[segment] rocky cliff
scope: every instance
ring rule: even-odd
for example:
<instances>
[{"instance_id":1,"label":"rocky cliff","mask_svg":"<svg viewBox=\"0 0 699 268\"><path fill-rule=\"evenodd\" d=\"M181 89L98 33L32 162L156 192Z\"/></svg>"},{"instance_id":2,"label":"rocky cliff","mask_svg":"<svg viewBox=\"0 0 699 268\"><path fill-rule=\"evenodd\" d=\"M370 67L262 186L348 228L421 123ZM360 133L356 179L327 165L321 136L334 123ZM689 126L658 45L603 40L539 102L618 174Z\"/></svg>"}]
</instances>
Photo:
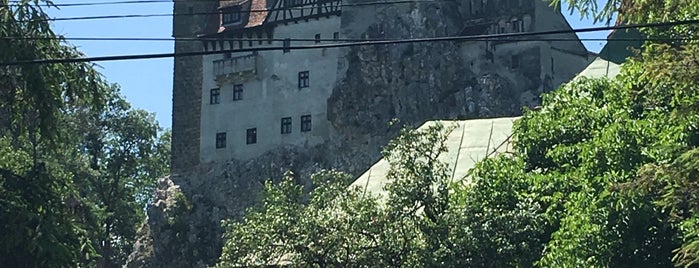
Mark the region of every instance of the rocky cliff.
<instances>
[{"instance_id":1,"label":"rocky cliff","mask_svg":"<svg viewBox=\"0 0 699 268\"><path fill-rule=\"evenodd\" d=\"M155 203L148 210L148 221L142 230L142 236L128 263L127 267L204 267L216 262L221 250L221 233L220 220L228 218L239 218L247 207L253 205L264 180L278 178L288 170L292 170L303 184L307 175L320 168L333 168L356 174L361 173L379 158L381 146L397 134L402 125L418 125L427 120L435 119L513 116L521 112L520 92L513 92L512 86L497 73L474 74L463 62L458 42L423 42L399 44L358 46L344 49L339 64L338 81L328 102L328 119L334 128L335 137L324 144L313 147L284 147L247 162L232 161L215 166L198 166L183 174L176 174L160 181ZM352 6L343 8L341 34L348 39L398 39L457 35L463 27L458 2L437 1L409 3L389 6ZM349 4L362 1L345 1Z\"/></svg>"}]
</instances>

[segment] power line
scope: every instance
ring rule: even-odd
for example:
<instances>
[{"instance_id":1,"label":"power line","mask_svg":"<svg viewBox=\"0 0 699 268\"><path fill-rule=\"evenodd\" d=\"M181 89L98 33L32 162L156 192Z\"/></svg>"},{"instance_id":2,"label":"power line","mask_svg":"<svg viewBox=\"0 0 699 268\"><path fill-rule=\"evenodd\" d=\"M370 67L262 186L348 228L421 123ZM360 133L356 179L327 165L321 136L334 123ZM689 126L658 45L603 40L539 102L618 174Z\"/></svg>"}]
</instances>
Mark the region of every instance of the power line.
<instances>
[{"instance_id":1,"label":"power line","mask_svg":"<svg viewBox=\"0 0 699 268\"><path fill-rule=\"evenodd\" d=\"M67 7L90 6L111 5L134 4L146 4L169 3L173 3L173 0L134 0L130 1L123 1L101 2L96 2L74 3L60 3L50 4L46 3L42 4L38 4L37 6L52 7ZM9 1L6 6L22 6L21 1Z\"/></svg>"},{"instance_id":2,"label":"power line","mask_svg":"<svg viewBox=\"0 0 699 268\"><path fill-rule=\"evenodd\" d=\"M64 3L42 4L38 4L34 6L53 7L70 7L89 6L112 5L135 4L159 4L166 3L171 4L177 1L175 0L133 0L129 1L122 1L100 2L71 3ZM23 6L22 1L9 1L9 4L4 6ZM190 0L187 2L216 2L209 0ZM451 0L435 0L431 1L423 1L426 2L430 2L449 1Z\"/></svg>"},{"instance_id":3,"label":"power line","mask_svg":"<svg viewBox=\"0 0 699 268\"><path fill-rule=\"evenodd\" d=\"M0 40L55 40L78 41L165 41L169 42L180 41L190 41L194 42L211 41L250 41L254 42L263 41L278 41L307 42L315 41L322 42L334 41L349 42L372 41L384 41L388 39L335 39L295 38L251 38L247 39L243 38L211 38L203 37L199 38L197 37L159 38L137 37L66 37L62 36L58 37L38 37L16 36L5 36L0 38Z\"/></svg>"},{"instance_id":4,"label":"power line","mask_svg":"<svg viewBox=\"0 0 699 268\"><path fill-rule=\"evenodd\" d=\"M638 28L664 27L695 24L699 24L699 19L688 20L669 22L662 22L638 24L598 27L564 30L559 30L535 32L528 32L501 34L466 36L459 36L441 37L375 41L354 42L335 44L325 44L306 46L291 46L287 47L281 46L252 48L231 50L211 51L203 51L179 53L169 53L149 54L127 55L77 58L69 59L65 58L57 59L48 59L28 60L0 63L0 66L7 66L29 64L73 63L82 62L110 61L178 57L209 55L233 52L244 52L267 51L288 49L299 50L327 48L333 48L359 46L370 45L379 45L413 43L428 42L459 41L466 41L487 39L512 38L530 36L559 34L602 31ZM518 39L510 39L514 42Z\"/></svg>"},{"instance_id":5,"label":"power line","mask_svg":"<svg viewBox=\"0 0 699 268\"><path fill-rule=\"evenodd\" d=\"M243 38L198 38L194 37L190 38L158 38L136 37L42 37L10 36L3 36L0 40L55 40L78 41L136 41L167 42L181 41L186 42L218 41L235 42L266 42L270 41L277 42L281 41L302 42L354 42L377 41L382 41L401 40L399 39L326 39L302 38L251 38L247 39ZM680 38L678 37L669 37L665 38L616 38L612 40L605 38L547 38L525 39L518 38L517 41L608 41L686 41L699 40L699 37ZM471 41L496 41L499 39L493 38L485 38L477 40L468 40Z\"/></svg>"},{"instance_id":6,"label":"power line","mask_svg":"<svg viewBox=\"0 0 699 268\"><path fill-rule=\"evenodd\" d=\"M59 21L87 20L110 19L139 18L162 17L177 17L186 16L213 15L222 14L222 12L217 11L213 12L197 12L176 14L172 13L148 14L109 15L90 16L70 17L46 18L42 19L22 20L16 22L24 22ZM333 5L333 7L351 7L362 6L385 5L398 4L417 3L453 2L456 0L395 0L391 1L382 1L358 3ZM300 6L298 7L291 7L279 9L259 9L241 10L226 12L227 13L248 13L271 12L281 10L315 10L319 8L316 6Z\"/></svg>"}]
</instances>

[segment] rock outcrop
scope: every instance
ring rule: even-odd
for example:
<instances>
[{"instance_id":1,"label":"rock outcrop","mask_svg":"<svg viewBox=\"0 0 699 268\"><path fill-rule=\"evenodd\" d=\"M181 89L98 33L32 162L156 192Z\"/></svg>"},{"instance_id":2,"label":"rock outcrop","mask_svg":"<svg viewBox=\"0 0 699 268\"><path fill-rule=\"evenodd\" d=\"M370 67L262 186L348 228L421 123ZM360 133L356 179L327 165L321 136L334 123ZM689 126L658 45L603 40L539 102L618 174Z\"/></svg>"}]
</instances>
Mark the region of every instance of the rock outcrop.
<instances>
[{"instance_id":1,"label":"rock outcrop","mask_svg":"<svg viewBox=\"0 0 699 268\"><path fill-rule=\"evenodd\" d=\"M405 125L416 126L433 119L461 119L519 115L523 104L519 92L513 92L513 87L497 73L476 74L463 64L458 43L445 41L360 46L343 49L338 72L339 79L328 102L328 119L334 128L335 137L324 144L312 147L283 147L246 162L231 161L217 166L196 166L188 174L175 174L160 181L155 203L148 210L148 224L142 229L143 236L129 260L128 267L203 267L216 263L222 246L220 220L241 217L247 207L254 205L264 180L280 178L289 169L302 180L315 170L322 168L334 168L354 174L361 173L380 157L380 149ZM342 35L349 39L400 39L457 35L463 27L457 1L435 1L386 6L360 6L344 8L342 16Z\"/></svg>"}]
</instances>

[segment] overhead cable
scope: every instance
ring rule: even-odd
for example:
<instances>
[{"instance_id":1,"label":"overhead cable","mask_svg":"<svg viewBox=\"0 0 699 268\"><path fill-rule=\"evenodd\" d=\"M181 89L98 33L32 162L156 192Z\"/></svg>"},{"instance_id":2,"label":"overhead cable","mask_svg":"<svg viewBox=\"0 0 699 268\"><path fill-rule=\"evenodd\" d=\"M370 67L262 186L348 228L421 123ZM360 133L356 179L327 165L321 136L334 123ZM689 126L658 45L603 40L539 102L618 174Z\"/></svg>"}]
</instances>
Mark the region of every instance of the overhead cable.
<instances>
[{"instance_id":1,"label":"overhead cable","mask_svg":"<svg viewBox=\"0 0 699 268\"><path fill-rule=\"evenodd\" d=\"M54 3L50 4L46 3L40 4L34 4L35 6L52 7L70 7L91 6L114 5L119 5L142 4L164 4L162 3L172 4L178 1L174 0L133 0L129 1L121 1L99 2L94 2L72 3ZM4 6L23 6L22 1L8 1L10 2ZM210 2L214 3L216 1L206 0L188 0L187 3L198 2ZM433 0L428 2L449 1L454 1L452 0Z\"/></svg>"},{"instance_id":2,"label":"overhead cable","mask_svg":"<svg viewBox=\"0 0 699 268\"><path fill-rule=\"evenodd\" d=\"M223 14L219 11L214 12L203 12L181 13L140 14L114 15L81 16L79 17L66 17L48 18L25 20L19 20L16 22L29 22L52 21L63 21L86 20L111 19L141 18L162 17L177 17L188 16L211 15ZM333 5L329 7L349 7L364 6L387 5L398 4L417 3L452 2L456 0L392 0L390 1L381 1ZM248 13L271 12L279 10L317 10L319 6L300 6L296 7L287 7L280 9L261 9L239 10L228 11L225 13Z\"/></svg>"},{"instance_id":3,"label":"overhead cable","mask_svg":"<svg viewBox=\"0 0 699 268\"><path fill-rule=\"evenodd\" d=\"M512 33L466 36L455 36L422 38L376 41L366 41L331 44L323 44L299 46L278 46L236 49L213 51L202 51L178 53L169 53L149 54L127 55L92 57L76 58L44 59L24 60L9 62L1 62L0 66L5 66L29 64L41 64L64 63L110 61L180 57L209 55L225 53L282 50L299 50L361 46L431 42L458 41L466 41L488 39L493 39L512 38L511 41L517 41L516 37L519 37L573 33L590 32L613 30L647 28L664 27L695 24L699 24L699 19L690 20L636 24L584 28L578 29Z\"/></svg>"},{"instance_id":4,"label":"overhead cable","mask_svg":"<svg viewBox=\"0 0 699 268\"><path fill-rule=\"evenodd\" d=\"M219 38L203 37L199 38L195 37L187 38L159 38L137 37L66 37L62 36L58 37L48 37L2 36L0 40L54 40L77 41L135 41L158 42L195 42L214 41L237 42L277 42L281 41L300 42L355 42L378 41L388 41L397 39L333 39L328 38L324 39L304 38ZM532 38L526 39L518 38L517 41L686 41L699 40L699 37L689 37L685 38L677 37L669 37L665 38L616 38L612 40L605 38ZM468 41L486 41L513 40L511 39L484 38L480 39L474 39Z\"/></svg>"},{"instance_id":5,"label":"overhead cable","mask_svg":"<svg viewBox=\"0 0 699 268\"><path fill-rule=\"evenodd\" d=\"M67 7L90 6L114 5L131 4L139 4L170 3L170 4L174 2L171 0L133 0L131 1L122 1L100 2L95 2L73 3L55 3L51 4L47 3L34 4L35 6L54 7ZM8 1L8 4L5 6L23 6L22 1Z\"/></svg>"}]
</instances>

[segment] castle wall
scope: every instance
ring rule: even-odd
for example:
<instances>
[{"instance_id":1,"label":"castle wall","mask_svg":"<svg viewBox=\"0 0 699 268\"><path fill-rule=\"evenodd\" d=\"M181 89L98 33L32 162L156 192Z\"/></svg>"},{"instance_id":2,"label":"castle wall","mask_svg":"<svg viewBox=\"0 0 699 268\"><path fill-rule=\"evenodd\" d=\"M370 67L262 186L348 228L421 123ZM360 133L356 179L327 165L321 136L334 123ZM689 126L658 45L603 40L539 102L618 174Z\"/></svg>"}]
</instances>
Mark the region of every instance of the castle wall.
<instances>
[{"instance_id":1,"label":"castle wall","mask_svg":"<svg viewBox=\"0 0 699 268\"><path fill-rule=\"evenodd\" d=\"M255 74L240 74L229 80L216 79L214 61L225 59L223 54L208 55L203 57L203 79L200 93L203 97L200 101L201 110L200 161L206 162L250 159L280 146L291 145L305 147L317 145L327 140L331 132L326 113L327 100L335 83L337 63L337 48L294 50L285 53L281 50L261 51L254 56L251 52L240 52L231 54L231 58L250 56L255 58ZM311 19L307 22L274 25L273 32L273 39L313 39L317 33L323 39L332 39L335 33L339 31L339 17L332 16L328 18ZM300 118L304 115L311 115L311 131L302 131ZM226 148L216 148L216 133L226 133ZM308 71L308 87L299 88L299 72ZM274 41L270 44L253 42L253 47L283 47L283 41ZM220 88L219 104L211 104L210 93L213 88ZM282 120L285 116L291 118L290 133L282 133ZM234 101L234 85L243 85L242 99ZM247 129L256 129L256 143L248 144ZM316 45L315 41L292 41L291 46ZM326 41L318 44L333 43Z\"/></svg>"},{"instance_id":2,"label":"castle wall","mask_svg":"<svg viewBox=\"0 0 699 268\"><path fill-rule=\"evenodd\" d=\"M197 113L191 113L188 124L195 123L200 127L187 132L188 137L198 135L186 144L187 148L197 142L198 152L188 155L188 161L210 163L232 160L247 160L279 147L288 145L306 147L322 144L333 137L335 129L329 124L327 101L337 81L356 78L345 76L348 49L335 48L329 49L295 50L286 53L281 50L231 53L230 58L246 57L253 60L254 72L232 74L222 80L218 75L214 62L224 60L224 54L202 56L200 65L189 69L193 71L201 70L201 86L189 101L198 100L200 117L198 122L193 118ZM525 106L537 105L541 93L552 89L571 78L588 63L586 52L580 41L498 41L469 41L461 44L462 61L468 72L463 75L478 77L495 75L506 83L509 91ZM569 26L559 11L540 1L484 0L472 0L461 3L465 26L481 25L482 34L493 34L568 29ZM369 28L373 38L379 38L385 34L383 26L374 23L369 9L386 8L410 11L410 5L397 5L389 7L360 7L347 11L341 16L344 26L340 27L340 17L335 16L271 25L273 42L222 42L223 46L214 49L233 49L278 46L285 44L279 39L290 38L313 39L316 33L323 39L329 39L342 28L343 36L355 36L354 31ZM309 71L309 87L298 88L300 71ZM301 116L311 115L311 131L301 131ZM291 117L291 133L282 133L282 118ZM234 85L243 85L242 99L234 100ZM543 38L568 38L576 40L575 34L548 35ZM214 88L218 88L218 103L211 104L211 95ZM225 148L217 143L217 135L225 134ZM255 142L250 144L248 131L255 130ZM294 42L290 45L314 45L314 41ZM194 82L196 75L184 82ZM358 38L369 38L367 34Z\"/></svg>"},{"instance_id":3,"label":"castle wall","mask_svg":"<svg viewBox=\"0 0 699 268\"><path fill-rule=\"evenodd\" d=\"M227 71L220 63L228 56L222 53L207 56L175 58L173 105L172 183L164 179L154 205L148 208L148 234L142 237L152 240L150 248L140 250L143 258L150 258L151 266L134 263L134 267L206 267L215 263L221 252L221 219L241 218L246 208L258 202L257 195L267 178L277 178L290 169L302 180L320 168L336 169L359 175L380 157L380 148L397 135L402 126L416 126L433 119L464 119L521 115L521 107L538 104L541 91L551 90L555 84L566 81L586 65L583 44L571 42L564 46L546 41L500 40L500 42L429 42L356 46L323 50L261 51L232 53L229 58L242 58L229 66L237 66L236 75L215 75ZM218 25L208 25L210 36L241 38L312 38L319 32L324 40L336 32L349 39L400 39L454 36L470 32L481 34L516 31L514 18L523 23L523 31L567 29L567 24L555 22L561 13L535 0L509 0L437 1L381 5L360 5L363 0L343 0L342 17L300 19L296 22L256 25L251 29L218 33ZM174 17L174 37L194 37L204 29L206 18L192 15ZM178 41L175 45L175 52L183 52L226 49L240 49L240 42L210 42L205 49L200 42ZM175 12L179 14L216 11L217 0L176 0ZM299 116L310 113L312 120L312 131L301 133ZM298 72L309 70L309 87L298 89ZM280 134L281 117L292 117L291 134ZM179 205L170 190L181 190L190 207ZM257 128L257 143L246 144L247 128ZM226 148L216 149L216 133L226 132ZM479 2L488 8L471 15L465 6ZM233 87L236 83L244 85L242 99L233 101ZM211 88L220 88L219 104L210 104ZM270 43L254 41L252 47L282 46L281 40ZM173 226L168 221L172 218L182 225ZM243 48L249 48L252 44L243 40ZM268 0L266 6L271 8L274 1Z\"/></svg>"},{"instance_id":4,"label":"castle wall","mask_svg":"<svg viewBox=\"0 0 699 268\"><path fill-rule=\"evenodd\" d=\"M544 60L542 65L542 69L550 68L546 71L552 74L553 78L552 83L555 89L559 85L568 82L581 72L580 71L579 66L588 66L594 58L587 56L583 57L579 55L558 49L554 45L550 50L548 58L548 63Z\"/></svg>"},{"instance_id":5,"label":"castle wall","mask_svg":"<svg viewBox=\"0 0 699 268\"><path fill-rule=\"evenodd\" d=\"M537 31L566 30L572 29L570 25L562 14L559 9L550 6L548 1L535 1L536 9L534 28ZM587 50L579 39L575 33L569 32L571 33L566 33L543 35L542 38L547 39L553 39L566 40L564 41L552 41L551 46L559 50L565 51L571 54L576 54L587 59ZM576 69L582 69L587 65Z\"/></svg>"},{"instance_id":6,"label":"castle wall","mask_svg":"<svg viewBox=\"0 0 699 268\"><path fill-rule=\"evenodd\" d=\"M171 174L187 173L199 164L200 101L201 97L202 69L202 57L198 56L174 57L172 131ZM206 25L206 17L199 15L189 15L196 13L209 12L217 6L219 1L211 0L179 0L174 2L174 14L185 14L181 16L175 16L173 20L173 38L192 38L203 31ZM186 41L176 41L174 47L175 53L181 53L202 51L203 47L200 42Z\"/></svg>"}]
</instances>

